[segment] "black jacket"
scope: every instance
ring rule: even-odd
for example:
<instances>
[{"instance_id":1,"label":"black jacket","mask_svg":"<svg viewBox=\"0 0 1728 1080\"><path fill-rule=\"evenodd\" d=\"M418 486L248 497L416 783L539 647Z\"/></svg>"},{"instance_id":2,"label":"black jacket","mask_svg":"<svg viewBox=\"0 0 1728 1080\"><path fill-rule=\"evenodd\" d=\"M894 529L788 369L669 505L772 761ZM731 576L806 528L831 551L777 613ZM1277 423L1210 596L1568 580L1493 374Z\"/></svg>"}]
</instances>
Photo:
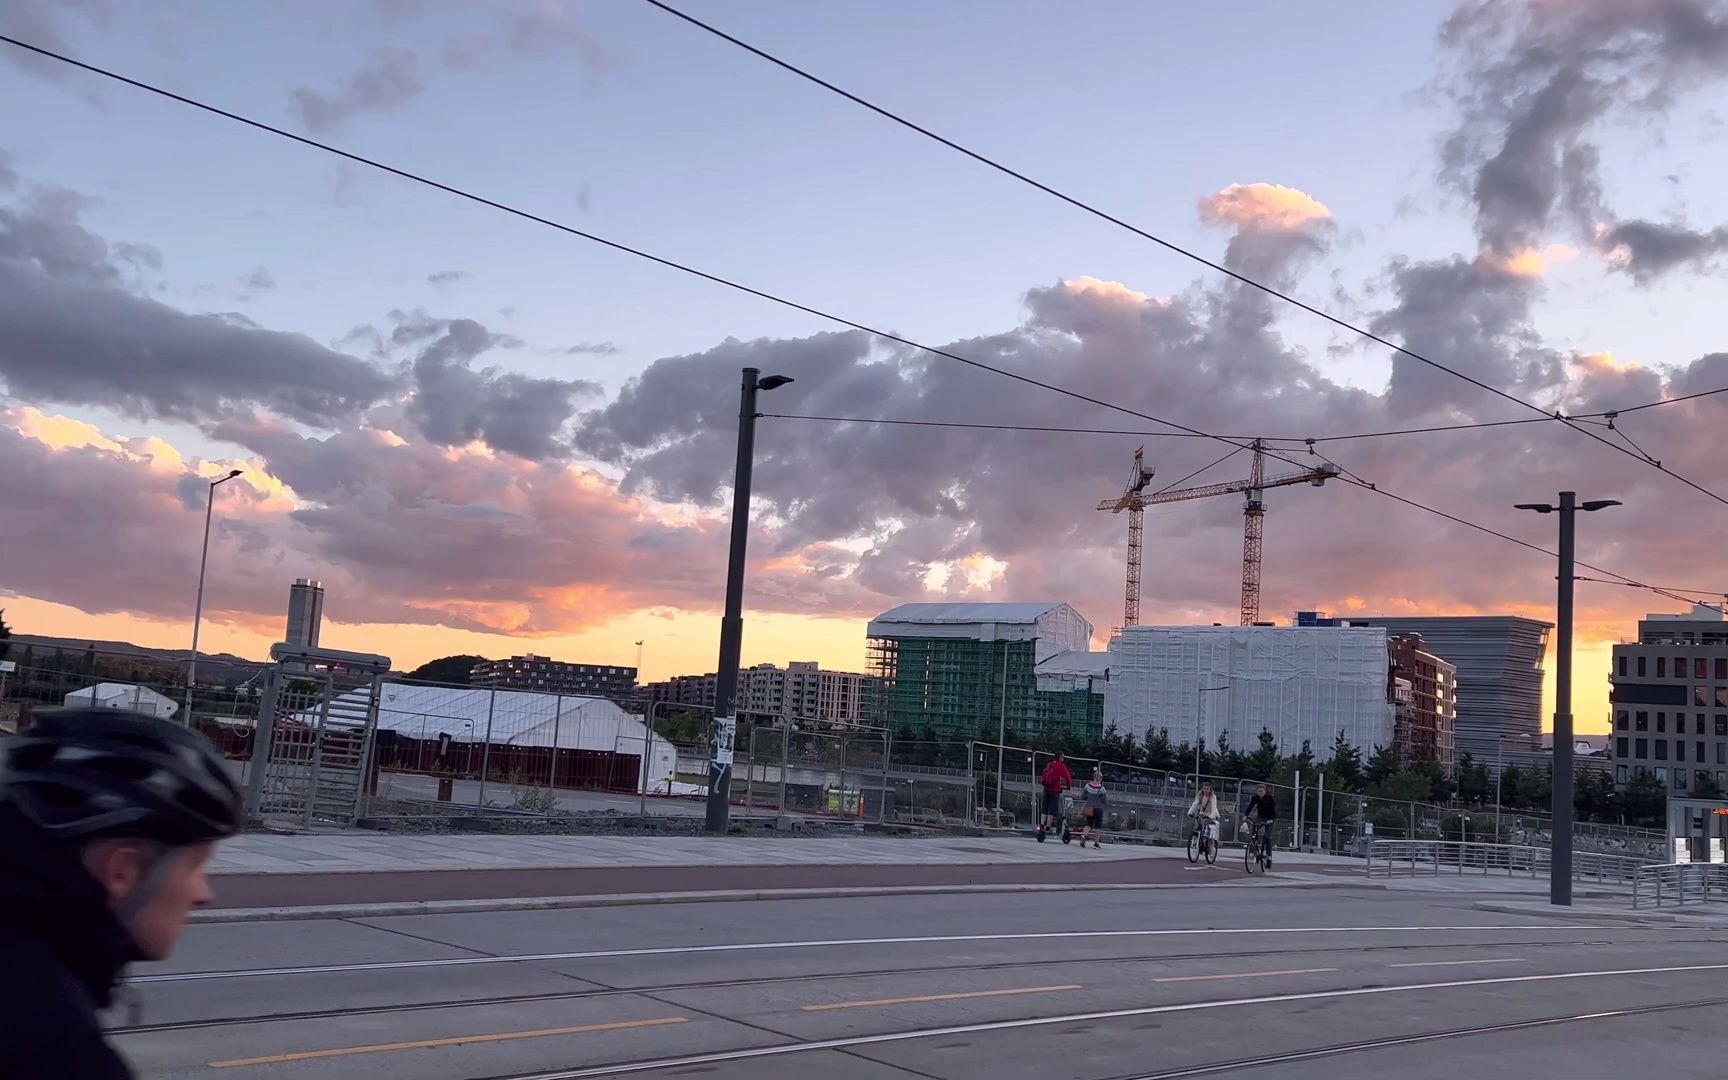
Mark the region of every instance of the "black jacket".
<instances>
[{"instance_id":1,"label":"black jacket","mask_svg":"<svg viewBox=\"0 0 1728 1080\"><path fill-rule=\"evenodd\" d=\"M0 805L0 979L0 1073L8 1080L131 1080L131 1070L103 1040L97 1011L108 1006L123 967L140 958L129 934L109 910L103 890L84 868L77 847L49 841L8 806Z\"/></svg>"},{"instance_id":2,"label":"black jacket","mask_svg":"<svg viewBox=\"0 0 1728 1080\"><path fill-rule=\"evenodd\" d=\"M1265 821L1276 820L1277 816L1275 798L1270 793L1263 797L1256 795L1250 799L1248 809L1249 814Z\"/></svg>"}]
</instances>

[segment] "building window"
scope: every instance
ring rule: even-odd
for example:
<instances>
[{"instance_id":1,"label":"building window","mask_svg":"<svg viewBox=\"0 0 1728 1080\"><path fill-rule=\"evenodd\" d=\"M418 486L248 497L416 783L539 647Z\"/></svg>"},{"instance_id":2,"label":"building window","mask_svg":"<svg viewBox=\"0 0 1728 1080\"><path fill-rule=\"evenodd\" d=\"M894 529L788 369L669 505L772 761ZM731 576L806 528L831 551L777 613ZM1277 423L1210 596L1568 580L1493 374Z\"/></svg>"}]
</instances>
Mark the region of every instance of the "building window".
<instances>
[{"instance_id":1,"label":"building window","mask_svg":"<svg viewBox=\"0 0 1728 1080\"><path fill-rule=\"evenodd\" d=\"M1728 764L1728 743L1718 743L1716 747L1716 751L1717 764Z\"/></svg>"},{"instance_id":2,"label":"building window","mask_svg":"<svg viewBox=\"0 0 1728 1080\"><path fill-rule=\"evenodd\" d=\"M1699 763L1703 763L1707 761L1706 750L1706 744L1702 741L1695 741L1695 756L1694 760Z\"/></svg>"},{"instance_id":3,"label":"building window","mask_svg":"<svg viewBox=\"0 0 1728 1080\"><path fill-rule=\"evenodd\" d=\"M1623 736L1616 739L1616 756L1623 759L1629 756L1629 739Z\"/></svg>"},{"instance_id":4,"label":"building window","mask_svg":"<svg viewBox=\"0 0 1728 1080\"><path fill-rule=\"evenodd\" d=\"M1627 656L1621 655L1616 658L1616 665L1617 675L1623 678L1627 676L1628 672Z\"/></svg>"},{"instance_id":5,"label":"building window","mask_svg":"<svg viewBox=\"0 0 1728 1080\"><path fill-rule=\"evenodd\" d=\"M1636 666L1637 676L1641 678L1647 676L1646 665L1646 657L1641 655L1636 658Z\"/></svg>"},{"instance_id":6,"label":"building window","mask_svg":"<svg viewBox=\"0 0 1728 1080\"><path fill-rule=\"evenodd\" d=\"M1658 656L1656 659L1656 677L1661 678L1666 677L1667 670L1666 667L1666 657Z\"/></svg>"},{"instance_id":7,"label":"building window","mask_svg":"<svg viewBox=\"0 0 1728 1080\"><path fill-rule=\"evenodd\" d=\"M1710 703L1709 688L1701 685L1695 685L1693 688L1693 705L1700 707L1706 706Z\"/></svg>"},{"instance_id":8,"label":"building window","mask_svg":"<svg viewBox=\"0 0 1728 1080\"><path fill-rule=\"evenodd\" d=\"M1677 680L1686 678L1687 667L1685 657L1676 656L1674 666L1674 676Z\"/></svg>"},{"instance_id":9,"label":"building window","mask_svg":"<svg viewBox=\"0 0 1728 1080\"><path fill-rule=\"evenodd\" d=\"M1640 731L1648 731L1648 713L1645 711L1637 711L1635 714L1635 730Z\"/></svg>"},{"instance_id":10,"label":"building window","mask_svg":"<svg viewBox=\"0 0 1728 1080\"><path fill-rule=\"evenodd\" d=\"M1666 731L1666 713L1662 711L1658 711L1656 715L1656 732L1662 733Z\"/></svg>"},{"instance_id":11,"label":"building window","mask_svg":"<svg viewBox=\"0 0 1728 1080\"><path fill-rule=\"evenodd\" d=\"M1721 708L1728 708L1728 686L1717 687L1715 691L1715 706Z\"/></svg>"},{"instance_id":12,"label":"building window","mask_svg":"<svg viewBox=\"0 0 1728 1080\"><path fill-rule=\"evenodd\" d=\"M1717 714L1714 718L1714 735L1721 737L1728 737L1728 715L1722 714Z\"/></svg>"},{"instance_id":13,"label":"building window","mask_svg":"<svg viewBox=\"0 0 1728 1080\"><path fill-rule=\"evenodd\" d=\"M1719 657L1714 660L1714 678L1719 681L1728 681L1728 658Z\"/></svg>"},{"instance_id":14,"label":"building window","mask_svg":"<svg viewBox=\"0 0 1728 1080\"><path fill-rule=\"evenodd\" d=\"M1686 759L1686 742L1683 738L1674 741L1674 760L1678 762L1684 762Z\"/></svg>"},{"instance_id":15,"label":"building window","mask_svg":"<svg viewBox=\"0 0 1728 1080\"><path fill-rule=\"evenodd\" d=\"M1618 784L1623 785L1627 784L1629 780L1629 768L1625 765L1620 765L1616 767L1616 780Z\"/></svg>"},{"instance_id":16,"label":"building window","mask_svg":"<svg viewBox=\"0 0 1728 1080\"><path fill-rule=\"evenodd\" d=\"M1657 783L1665 785L1668 779L1668 769L1659 767L1653 769L1653 774Z\"/></svg>"},{"instance_id":17,"label":"building window","mask_svg":"<svg viewBox=\"0 0 1728 1080\"><path fill-rule=\"evenodd\" d=\"M1684 769L1676 769L1673 774L1674 790L1687 790L1687 783L1688 771Z\"/></svg>"},{"instance_id":18,"label":"building window","mask_svg":"<svg viewBox=\"0 0 1728 1080\"><path fill-rule=\"evenodd\" d=\"M1706 731L1705 723L1706 719L1704 713L1696 714L1694 732L1698 735L1704 735Z\"/></svg>"},{"instance_id":19,"label":"building window","mask_svg":"<svg viewBox=\"0 0 1728 1080\"><path fill-rule=\"evenodd\" d=\"M1623 731L1628 730L1629 725L1628 714L1626 711L1622 710L1616 712L1615 724L1616 730Z\"/></svg>"},{"instance_id":20,"label":"building window","mask_svg":"<svg viewBox=\"0 0 1728 1080\"><path fill-rule=\"evenodd\" d=\"M1661 761L1667 760L1668 756L1668 741L1665 739L1654 740L1655 759Z\"/></svg>"},{"instance_id":21,"label":"building window","mask_svg":"<svg viewBox=\"0 0 1728 1080\"><path fill-rule=\"evenodd\" d=\"M1701 656L1693 657L1693 678L1700 680L1708 678L1708 658Z\"/></svg>"}]
</instances>

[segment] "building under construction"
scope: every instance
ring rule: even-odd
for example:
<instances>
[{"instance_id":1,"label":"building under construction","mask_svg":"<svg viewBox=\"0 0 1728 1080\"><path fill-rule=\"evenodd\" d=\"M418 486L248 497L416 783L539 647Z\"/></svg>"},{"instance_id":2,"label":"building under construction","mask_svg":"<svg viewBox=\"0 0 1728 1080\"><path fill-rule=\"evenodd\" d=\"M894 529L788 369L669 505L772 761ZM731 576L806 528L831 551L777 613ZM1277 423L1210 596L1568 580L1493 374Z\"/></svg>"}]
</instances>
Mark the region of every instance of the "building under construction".
<instances>
[{"instance_id":1,"label":"building under construction","mask_svg":"<svg viewBox=\"0 0 1728 1080\"><path fill-rule=\"evenodd\" d=\"M1094 628L1066 603L904 604L873 619L867 628L870 672L880 680L876 722L897 731L932 732L945 738L1025 739L1052 727L1062 727L1093 735L1103 726L1103 696L1084 683L1054 685L1049 677L1040 678L1038 665L1061 654L1087 650Z\"/></svg>"}]
</instances>

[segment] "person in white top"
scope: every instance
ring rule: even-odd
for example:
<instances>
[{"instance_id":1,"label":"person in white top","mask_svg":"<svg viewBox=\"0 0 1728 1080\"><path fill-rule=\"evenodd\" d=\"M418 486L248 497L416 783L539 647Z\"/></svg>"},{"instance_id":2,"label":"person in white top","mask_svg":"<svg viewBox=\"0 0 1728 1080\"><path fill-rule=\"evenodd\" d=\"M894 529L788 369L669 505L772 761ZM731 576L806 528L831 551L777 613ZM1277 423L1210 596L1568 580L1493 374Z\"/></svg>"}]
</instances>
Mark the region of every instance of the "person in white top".
<instances>
[{"instance_id":1,"label":"person in white top","mask_svg":"<svg viewBox=\"0 0 1728 1080\"><path fill-rule=\"evenodd\" d=\"M1212 822L1217 822L1220 816L1217 798L1210 782L1204 782L1196 797L1190 805L1187 812L1191 816L1197 816Z\"/></svg>"}]
</instances>

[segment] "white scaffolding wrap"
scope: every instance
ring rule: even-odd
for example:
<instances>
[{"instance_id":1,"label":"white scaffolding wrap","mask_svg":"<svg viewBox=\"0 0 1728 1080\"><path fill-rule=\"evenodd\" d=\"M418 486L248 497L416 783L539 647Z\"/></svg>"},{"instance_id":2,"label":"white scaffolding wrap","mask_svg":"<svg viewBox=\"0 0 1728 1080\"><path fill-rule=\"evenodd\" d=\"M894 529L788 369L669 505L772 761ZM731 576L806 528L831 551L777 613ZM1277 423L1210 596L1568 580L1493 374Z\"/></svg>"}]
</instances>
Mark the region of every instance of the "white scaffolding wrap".
<instances>
[{"instance_id":1,"label":"white scaffolding wrap","mask_svg":"<svg viewBox=\"0 0 1728 1080\"><path fill-rule=\"evenodd\" d=\"M1386 630L1375 627L1127 627L1111 642L1111 679L1105 686L1105 722L1140 739L1162 727L1175 745L1203 739L1208 747L1216 746L1219 732L1227 732L1232 748L1253 751L1263 729L1271 732L1284 754L1296 753L1307 739L1318 762L1327 760L1339 732L1367 755L1377 746L1390 744L1393 736L1393 706L1387 702L1389 665Z\"/></svg>"}]
</instances>

